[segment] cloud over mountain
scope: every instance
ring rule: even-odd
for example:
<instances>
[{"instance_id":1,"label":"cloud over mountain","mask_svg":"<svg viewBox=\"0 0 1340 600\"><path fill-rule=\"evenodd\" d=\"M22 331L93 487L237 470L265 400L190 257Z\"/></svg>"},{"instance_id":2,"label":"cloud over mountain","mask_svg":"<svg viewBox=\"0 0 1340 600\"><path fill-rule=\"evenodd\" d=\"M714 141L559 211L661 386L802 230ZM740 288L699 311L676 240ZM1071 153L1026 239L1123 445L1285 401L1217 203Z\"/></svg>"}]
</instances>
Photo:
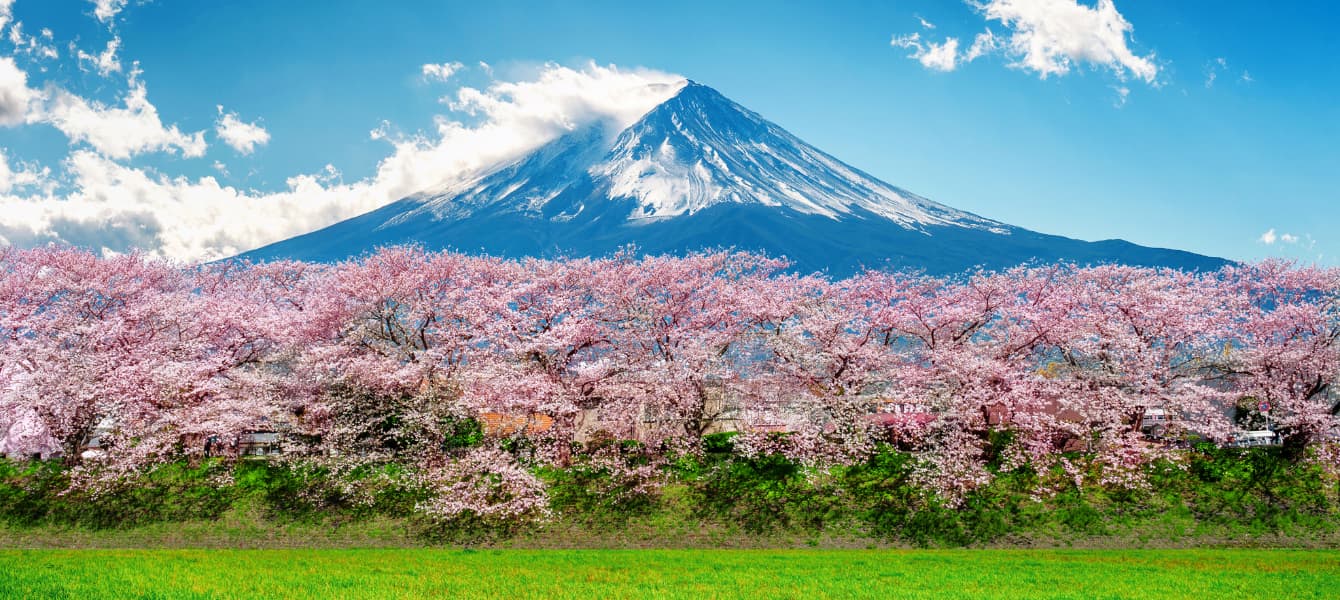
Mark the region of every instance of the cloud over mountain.
<instances>
[{"instance_id":1,"label":"cloud over mountain","mask_svg":"<svg viewBox=\"0 0 1340 600\"><path fill-rule=\"evenodd\" d=\"M66 181L63 186L40 185L0 189L0 243L31 245L49 242L73 243L120 253L137 249L186 262L217 259L334 223L420 191L448 185L475 171L515 157L597 119L628 123L673 92L668 85L683 78L655 71L588 64L577 69L548 63L526 79L493 82L484 88L465 87L445 99L449 112L435 118L434 131L396 134L388 123L376 129L371 136L388 142L392 149L369 178L345 184L330 175L333 169L288 177L286 190L262 193L221 184L213 175L194 178L166 174L151 168L125 164L124 160L146 152L176 152L187 158L202 156L207 146L202 133L187 133L162 122L142 80L133 72L120 106L111 106L53 87L36 113L28 105L42 96L27 86L27 74L9 59L0 59L0 123L49 123L85 149L75 149L60 165ZM268 130L221 110L216 129L222 141L245 155L269 140Z\"/></svg>"},{"instance_id":2,"label":"cloud over mountain","mask_svg":"<svg viewBox=\"0 0 1340 600\"><path fill-rule=\"evenodd\" d=\"M1153 54L1140 55L1130 48L1129 34L1135 29L1118 10L1112 0L1099 0L1092 7L1074 0L965 0L986 21L1005 28L999 35L989 27L975 36L972 44L960 54L958 37L946 37L941 43L924 39L917 33L894 36L892 45L915 50L910 56L929 69L947 72L986 55L1003 54L1011 67L1034 73L1041 78L1067 75L1076 66L1085 64L1107 68L1119 78L1132 77L1153 85L1160 71Z\"/></svg>"}]
</instances>

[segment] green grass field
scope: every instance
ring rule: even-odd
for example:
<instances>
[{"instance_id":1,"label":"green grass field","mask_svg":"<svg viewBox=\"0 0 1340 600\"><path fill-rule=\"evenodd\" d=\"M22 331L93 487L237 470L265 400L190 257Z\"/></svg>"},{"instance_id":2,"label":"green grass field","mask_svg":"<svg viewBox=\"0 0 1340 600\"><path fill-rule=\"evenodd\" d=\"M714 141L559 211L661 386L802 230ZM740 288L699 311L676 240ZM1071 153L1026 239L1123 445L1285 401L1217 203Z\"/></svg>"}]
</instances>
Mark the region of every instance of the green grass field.
<instances>
[{"instance_id":1,"label":"green grass field","mask_svg":"<svg viewBox=\"0 0 1340 600\"><path fill-rule=\"evenodd\" d=\"M0 550L0 597L7 598L504 598L1110 598L1340 598L1340 552L1284 550L910 550L906 551L708 550L569 550L396 550Z\"/></svg>"}]
</instances>

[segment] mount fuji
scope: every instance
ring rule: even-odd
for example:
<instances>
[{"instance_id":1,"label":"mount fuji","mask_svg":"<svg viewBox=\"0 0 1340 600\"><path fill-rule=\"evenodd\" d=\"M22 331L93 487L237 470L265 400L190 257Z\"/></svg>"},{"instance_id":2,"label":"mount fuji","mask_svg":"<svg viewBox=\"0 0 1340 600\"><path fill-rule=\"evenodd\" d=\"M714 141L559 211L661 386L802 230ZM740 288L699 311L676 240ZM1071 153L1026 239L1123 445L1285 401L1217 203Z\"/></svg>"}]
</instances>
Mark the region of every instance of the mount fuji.
<instances>
[{"instance_id":1,"label":"mount fuji","mask_svg":"<svg viewBox=\"0 0 1340 600\"><path fill-rule=\"evenodd\" d=\"M731 248L787 257L797 271L845 276L863 268L911 268L934 274L954 273L977 267L1004 268L1033 260L1213 269L1229 261L1176 250L1144 247L1120 240L1089 242L1035 232L951 208L886 183L827 154L704 85L685 80L671 96L625 129L603 121L577 128L518 159L442 189L415 195L334 225L242 254L252 260L293 259L329 262L356 256L386 244L416 243L425 247L508 256L604 256L630 244L646 254L681 253L698 249Z\"/></svg>"}]
</instances>

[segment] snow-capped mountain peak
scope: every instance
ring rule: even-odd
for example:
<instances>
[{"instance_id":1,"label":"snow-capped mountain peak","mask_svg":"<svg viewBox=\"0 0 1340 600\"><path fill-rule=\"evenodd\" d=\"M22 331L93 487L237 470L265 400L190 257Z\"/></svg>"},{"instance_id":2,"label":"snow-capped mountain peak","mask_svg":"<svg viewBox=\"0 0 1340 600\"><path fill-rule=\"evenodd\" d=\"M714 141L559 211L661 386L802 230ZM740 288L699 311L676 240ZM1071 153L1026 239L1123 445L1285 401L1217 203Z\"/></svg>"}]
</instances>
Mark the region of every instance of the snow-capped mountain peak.
<instances>
[{"instance_id":1,"label":"snow-capped mountain peak","mask_svg":"<svg viewBox=\"0 0 1340 600\"><path fill-rule=\"evenodd\" d=\"M424 207L396 218L396 223L426 213L438 218L462 218L489 207L541 214L559 220L574 218L589 202L559 208L550 205L576 184L588 181L597 194L589 201L633 202L624 218L635 224L688 215L723 203L750 204L787 209L837 220L858 214L879 216L912 230L927 225L950 225L1008 232L1008 226L948 207L884 183L811 146L707 86L686 80L676 93L627 128L619 130L609 121L597 121L576 129L518 160L422 197Z\"/></svg>"},{"instance_id":2,"label":"snow-capped mountain peak","mask_svg":"<svg viewBox=\"0 0 1340 600\"><path fill-rule=\"evenodd\" d=\"M860 209L911 228L927 225L954 225L1005 230L1005 226L934 202L886 184L805 143L788 132L706 86L689 81L679 92L619 135L607 159L591 168L592 175L609 181L608 198L632 198L638 204L629 216L631 220L669 218L693 213L723 202L754 203L838 219Z\"/></svg>"},{"instance_id":3,"label":"snow-capped mountain peak","mask_svg":"<svg viewBox=\"0 0 1340 600\"><path fill-rule=\"evenodd\" d=\"M631 244L648 253L676 253L707 248L731 247L787 257L801 271L826 270L839 276L860 268L889 266L945 273L976 267L1008 267L1030 260L1059 260L1202 268L1219 267L1223 260L1172 250L1146 248L1118 240L1087 242L1037 233L948 207L886 183L814 147L707 86L687 81L653 91L665 99L628 125L628 117L582 124L515 160L473 174L443 188L411 196L367 214L247 253L245 257L340 260L382 245L403 243L509 256L604 255Z\"/></svg>"}]
</instances>

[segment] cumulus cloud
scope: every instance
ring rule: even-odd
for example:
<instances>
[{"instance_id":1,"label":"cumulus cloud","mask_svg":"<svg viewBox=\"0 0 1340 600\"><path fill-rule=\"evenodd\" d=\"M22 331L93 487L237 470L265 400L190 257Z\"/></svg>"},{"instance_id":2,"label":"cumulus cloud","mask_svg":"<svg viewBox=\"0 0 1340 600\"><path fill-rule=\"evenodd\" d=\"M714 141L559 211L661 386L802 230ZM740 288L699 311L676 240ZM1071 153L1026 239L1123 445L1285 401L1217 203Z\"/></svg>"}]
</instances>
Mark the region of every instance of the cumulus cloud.
<instances>
[{"instance_id":1,"label":"cumulus cloud","mask_svg":"<svg viewBox=\"0 0 1340 600\"><path fill-rule=\"evenodd\" d=\"M36 91L28 87L28 77L26 72L19 68L12 57L0 57L0 125L7 126L14 126L22 123L27 119L32 104L39 96Z\"/></svg>"},{"instance_id":2,"label":"cumulus cloud","mask_svg":"<svg viewBox=\"0 0 1340 600\"><path fill-rule=\"evenodd\" d=\"M957 38L949 37L942 44L928 43L925 52L917 59L927 68L943 71L953 71L957 65L956 57L957 57L958 42Z\"/></svg>"},{"instance_id":3,"label":"cumulus cloud","mask_svg":"<svg viewBox=\"0 0 1340 600\"><path fill-rule=\"evenodd\" d=\"M1089 63L1110 68L1119 75L1131 75L1148 83L1153 83L1159 71L1152 54L1138 57L1129 47L1127 38L1134 28L1117 10L1113 0L1100 0L1092 7L1081 4L1076 0L992 0L976 5L987 19L999 22L1012 31L1005 47L1018 67L1035 72L1041 77L1067 74L1075 63Z\"/></svg>"},{"instance_id":4,"label":"cumulus cloud","mask_svg":"<svg viewBox=\"0 0 1340 600\"><path fill-rule=\"evenodd\" d=\"M37 187L49 187L50 182L50 172L49 168L40 167L34 164L21 162L15 166L11 165L6 151L0 149L0 194L8 194L15 191Z\"/></svg>"},{"instance_id":5,"label":"cumulus cloud","mask_svg":"<svg viewBox=\"0 0 1340 600\"><path fill-rule=\"evenodd\" d=\"M922 40L919 33L892 37L890 44L895 47L908 48L914 51L908 56L917 60L926 68L944 72L954 71L958 65L958 48L959 42L957 38L949 37L944 42L938 43Z\"/></svg>"},{"instance_id":6,"label":"cumulus cloud","mask_svg":"<svg viewBox=\"0 0 1340 600\"><path fill-rule=\"evenodd\" d=\"M52 88L41 112L29 119L49 123L65 134L73 142L87 144L110 158L123 159L149 151L181 152L184 157L201 157L207 148L203 132L182 133L176 125L164 126L155 106L149 102L145 85L139 78L138 69L132 69L129 80L129 88L123 100L124 107L111 107L95 101L91 101L62 89Z\"/></svg>"},{"instance_id":7,"label":"cumulus cloud","mask_svg":"<svg viewBox=\"0 0 1340 600\"><path fill-rule=\"evenodd\" d=\"M436 138L422 135L392 136L383 130L375 133L395 144L397 152L383 166L406 177L403 187L427 189L439 179L441 172L462 173L511 160L563 134L596 121L610 122L615 129L627 127L656 105L672 96L684 83L682 76L647 70L627 70L590 64L579 70L551 64L541 69L534 78L517 81L496 81L486 88L465 87L441 100L453 111L474 117L479 124L469 126L445 116L436 119ZM417 176L417 171L431 174L427 179Z\"/></svg>"},{"instance_id":8,"label":"cumulus cloud","mask_svg":"<svg viewBox=\"0 0 1340 600\"><path fill-rule=\"evenodd\" d=\"M238 152L244 155L251 154L257 145L264 146L270 141L270 134L265 128L255 123L249 123L240 120L235 112L224 113L223 106L219 105L217 108L220 118L216 123L216 132L221 140Z\"/></svg>"},{"instance_id":9,"label":"cumulus cloud","mask_svg":"<svg viewBox=\"0 0 1340 600\"><path fill-rule=\"evenodd\" d=\"M335 223L413 194L442 192L466 186L488 171L577 128L597 122L609 122L612 130L625 127L683 87L682 77L654 71L627 70L591 64L578 69L546 64L532 79L496 82L484 89L463 88L447 101L452 110L471 115L468 125L447 115L437 118L435 131L395 136L384 126L373 135L390 143L392 150L369 178L346 184L333 165L319 172L291 177L283 191L264 193L222 185L215 177L176 177L115 162L110 153L76 149L62 165L70 182L68 193L0 194L0 242L27 246L55 241L119 252L140 249L156 255L187 261L218 259Z\"/></svg>"},{"instance_id":10,"label":"cumulus cloud","mask_svg":"<svg viewBox=\"0 0 1340 600\"><path fill-rule=\"evenodd\" d=\"M114 72L120 72L122 67L121 63L117 55L121 42L119 36L109 40L104 51L96 55L77 50L77 57L82 69L86 64L97 70L99 74L105 77Z\"/></svg>"},{"instance_id":11,"label":"cumulus cloud","mask_svg":"<svg viewBox=\"0 0 1340 600\"><path fill-rule=\"evenodd\" d=\"M128 0L89 0L89 2L95 5L94 10L94 16L102 23L110 24L116 16L126 7Z\"/></svg>"},{"instance_id":12,"label":"cumulus cloud","mask_svg":"<svg viewBox=\"0 0 1340 600\"><path fill-rule=\"evenodd\" d=\"M13 19L13 5L15 0L0 0L0 29L2 29L8 25Z\"/></svg>"},{"instance_id":13,"label":"cumulus cloud","mask_svg":"<svg viewBox=\"0 0 1340 600\"><path fill-rule=\"evenodd\" d=\"M76 189L63 197L47 196L12 197L0 199L0 241L24 246L56 241L115 252L143 249L155 255L190 260L222 258L250 248L251 240L276 240L302 232L300 228L343 216L341 209L364 201L359 192L344 186L323 186L319 174L289 178L286 191L259 195L221 184L212 175L195 179L171 177L123 165L89 150L73 152L64 165Z\"/></svg>"},{"instance_id":14,"label":"cumulus cloud","mask_svg":"<svg viewBox=\"0 0 1340 600\"><path fill-rule=\"evenodd\" d=\"M149 102L145 85L139 78L138 68L133 68L129 76L122 107L110 106L87 99L49 83L43 93L28 87L28 74L17 65L12 57L0 57L0 125L13 126L26 122L50 124L66 135L72 143L84 143L113 158L124 159L141 153L153 151L181 152L186 157L201 157L206 149L203 132L182 133L176 125L164 125L155 106ZM96 57L79 52L80 63L90 62L104 75L121 68L116 52L120 44L119 36L109 42L105 51ZM50 39L48 31L44 30L43 37Z\"/></svg>"},{"instance_id":15,"label":"cumulus cloud","mask_svg":"<svg viewBox=\"0 0 1340 600\"><path fill-rule=\"evenodd\" d=\"M951 37L939 44L901 36L904 41L916 42L912 56L928 68L943 71L952 70L954 66L997 52L1004 53L1013 67L1032 72L1043 78L1066 75L1078 64L1088 64L1108 68L1120 78L1133 77L1151 84L1155 83L1159 70L1153 54L1137 55L1130 47L1128 39L1134 28L1116 8L1113 0L1099 0L1091 7L1076 0L966 0L987 22L996 22L1007 30L999 36L989 29L976 37L973 44L961 57L957 55L957 39Z\"/></svg>"},{"instance_id":16,"label":"cumulus cloud","mask_svg":"<svg viewBox=\"0 0 1340 600\"><path fill-rule=\"evenodd\" d=\"M448 62L437 64L423 64L421 70L423 78L428 81L446 82L450 78L464 66L461 62Z\"/></svg>"},{"instance_id":17,"label":"cumulus cloud","mask_svg":"<svg viewBox=\"0 0 1340 600\"><path fill-rule=\"evenodd\" d=\"M1296 235L1288 233L1277 233L1276 229L1271 228L1259 237L1258 241L1267 245L1273 245L1277 243L1290 244L1297 244L1303 240L1303 236Z\"/></svg>"}]
</instances>

